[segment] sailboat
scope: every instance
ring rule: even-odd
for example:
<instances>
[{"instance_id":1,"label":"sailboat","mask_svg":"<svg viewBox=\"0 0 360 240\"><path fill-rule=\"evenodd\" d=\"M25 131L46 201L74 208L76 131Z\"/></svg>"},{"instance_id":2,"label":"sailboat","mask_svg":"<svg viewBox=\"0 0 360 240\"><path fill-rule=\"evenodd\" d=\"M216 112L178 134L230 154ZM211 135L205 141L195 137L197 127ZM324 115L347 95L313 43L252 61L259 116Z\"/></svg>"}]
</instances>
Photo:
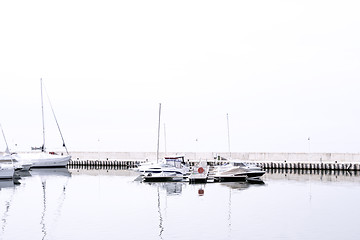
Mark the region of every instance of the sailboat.
<instances>
[{"instance_id":1,"label":"sailboat","mask_svg":"<svg viewBox=\"0 0 360 240\"><path fill-rule=\"evenodd\" d=\"M41 102L42 112L43 134L43 143L41 147L32 150L40 150L40 152L36 152L17 154L14 155L15 159L20 162L28 162L32 164L31 168L44 167L66 167L71 157L68 152L57 120L53 109L50 100L49 101L51 109L63 142L63 146L66 151L66 155L59 155L54 152L46 152L45 143L45 129L44 118L43 95L43 84L42 79L40 79L41 89Z\"/></svg>"},{"instance_id":2,"label":"sailboat","mask_svg":"<svg viewBox=\"0 0 360 240\"><path fill-rule=\"evenodd\" d=\"M13 158L10 153L5 136L4 132L1 125L0 126L6 145L6 149L3 155L1 156L0 157L0 179L13 179L14 175L15 169L13 162Z\"/></svg>"},{"instance_id":3,"label":"sailboat","mask_svg":"<svg viewBox=\"0 0 360 240\"><path fill-rule=\"evenodd\" d=\"M0 126L2 133L6 146L5 152L4 152L2 156L0 156L0 163L4 164L8 164L7 167L10 168L14 168L15 171L28 171L32 165L32 164L26 161L22 161L21 163L18 162L10 151L8 145L3 129L0 123Z\"/></svg>"}]
</instances>

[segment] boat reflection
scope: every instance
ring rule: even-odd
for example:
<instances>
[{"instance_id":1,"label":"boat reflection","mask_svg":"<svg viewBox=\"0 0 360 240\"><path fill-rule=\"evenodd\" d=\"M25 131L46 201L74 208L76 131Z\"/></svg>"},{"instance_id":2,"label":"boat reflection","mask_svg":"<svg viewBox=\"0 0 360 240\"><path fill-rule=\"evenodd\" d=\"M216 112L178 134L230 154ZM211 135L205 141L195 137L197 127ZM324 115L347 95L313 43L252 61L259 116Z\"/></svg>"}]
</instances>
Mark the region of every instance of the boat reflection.
<instances>
[{"instance_id":1,"label":"boat reflection","mask_svg":"<svg viewBox=\"0 0 360 240\"><path fill-rule=\"evenodd\" d=\"M161 188L165 190L166 190L167 195L178 195L182 193L183 184L186 184L182 182L144 182L144 184L146 184L157 187L157 188Z\"/></svg>"},{"instance_id":2,"label":"boat reflection","mask_svg":"<svg viewBox=\"0 0 360 240\"><path fill-rule=\"evenodd\" d=\"M66 168L35 168L30 170L30 174L33 176L41 176L39 177L54 176L71 177L71 172Z\"/></svg>"},{"instance_id":3,"label":"boat reflection","mask_svg":"<svg viewBox=\"0 0 360 240\"><path fill-rule=\"evenodd\" d=\"M231 189L240 190L244 190L250 187L251 184L250 184L246 182L222 182L224 183L219 183L223 186L225 186Z\"/></svg>"},{"instance_id":4,"label":"boat reflection","mask_svg":"<svg viewBox=\"0 0 360 240\"><path fill-rule=\"evenodd\" d=\"M0 237L5 234L4 233L7 225L7 220L9 213L14 197L16 191L16 187L18 184L15 180L9 179L11 180L0 180L0 194L2 190L3 191L6 191L5 195L6 197L4 200L4 212L0 212L2 213L1 218L1 230ZM0 205L0 209L2 209L3 206ZM9 193L9 195L6 195L6 193Z\"/></svg>"},{"instance_id":5,"label":"boat reflection","mask_svg":"<svg viewBox=\"0 0 360 240\"><path fill-rule=\"evenodd\" d=\"M157 198L158 196L157 201L158 203L157 208L158 206L159 221L159 235L160 239L163 239L162 235L164 231L163 220L162 214L161 207L160 195L159 186L157 186Z\"/></svg>"},{"instance_id":6,"label":"boat reflection","mask_svg":"<svg viewBox=\"0 0 360 240\"><path fill-rule=\"evenodd\" d=\"M20 179L23 177L31 177L31 175L30 170L26 171L16 171L15 174L16 175L20 177Z\"/></svg>"},{"instance_id":7,"label":"boat reflection","mask_svg":"<svg viewBox=\"0 0 360 240\"><path fill-rule=\"evenodd\" d=\"M49 237L48 230L48 226L47 222L50 215L52 220L56 222L61 214L62 207L64 203L66 196L66 190L68 182L71 176L71 172L66 168L34 168L27 172L26 171L21 173L21 177L28 178L36 177L40 179L42 191L42 208L40 224L41 228L42 235L42 239L46 239ZM57 193L56 203L56 207L52 212L48 213L48 207L49 203L52 204L54 200L53 196L56 191ZM51 194L46 193L50 190Z\"/></svg>"},{"instance_id":8,"label":"boat reflection","mask_svg":"<svg viewBox=\"0 0 360 240\"><path fill-rule=\"evenodd\" d=\"M205 192L205 186L208 184L219 184L223 186L225 186L231 189L239 190L243 190L248 188L253 185L265 185L264 181L260 179L255 179L254 181L238 182L227 182L199 184L192 186L197 186L197 191L199 196L204 196ZM143 182L141 183L156 187L166 190L167 195L178 195L182 193L183 186L187 184L186 182Z\"/></svg>"},{"instance_id":9,"label":"boat reflection","mask_svg":"<svg viewBox=\"0 0 360 240\"><path fill-rule=\"evenodd\" d=\"M201 186L198 190L198 195L200 196L204 196L205 192L204 188L202 187Z\"/></svg>"},{"instance_id":10,"label":"boat reflection","mask_svg":"<svg viewBox=\"0 0 360 240\"><path fill-rule=\"evenodd\" d=\"M261 185L265 185L265 182L263 180L259 179L255 179L251 181L246 180L248 181L244 182L224 182L220 183L222 186L226 186L230 188L230 189L239 190L244 190L252 186Z\"/></svg>"},{"instance_id":11,"label":"boat reflection","mask_svg":"<svg viewBox=\"0 0 360 240\"><path fill-rule=\"evenodd\" d=\"M0 190L4 188L11 188L15 187L15 182L11 179L9 180L0 180Z\"/></svg>"}]
</instances>

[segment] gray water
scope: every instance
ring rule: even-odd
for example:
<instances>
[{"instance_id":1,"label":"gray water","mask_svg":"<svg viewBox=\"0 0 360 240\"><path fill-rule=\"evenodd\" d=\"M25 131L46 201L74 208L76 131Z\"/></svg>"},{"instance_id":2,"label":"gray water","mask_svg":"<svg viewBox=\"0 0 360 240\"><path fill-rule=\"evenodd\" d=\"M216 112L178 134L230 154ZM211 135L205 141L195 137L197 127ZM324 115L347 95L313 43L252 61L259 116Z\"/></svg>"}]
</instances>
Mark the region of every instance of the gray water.
<instances>
[{"instance_id":1,"label":"gray water","mask_svg":"<svg viewBox=\"0 0 360 240\"><path fill-rule=\"evenodd\" d=\"M0 240L29 239L91 239L223 239L358 239L358 223L360 195L360 177L341 172L329 174L314 173L310 174L276 172L263 175L264 184L228 183L189 184L185 183L145 183L134 181L137 173L127 170L93 170L39 169L23 175L20 186L4 181L0 182Z\"/></svg>"}]
</instances>

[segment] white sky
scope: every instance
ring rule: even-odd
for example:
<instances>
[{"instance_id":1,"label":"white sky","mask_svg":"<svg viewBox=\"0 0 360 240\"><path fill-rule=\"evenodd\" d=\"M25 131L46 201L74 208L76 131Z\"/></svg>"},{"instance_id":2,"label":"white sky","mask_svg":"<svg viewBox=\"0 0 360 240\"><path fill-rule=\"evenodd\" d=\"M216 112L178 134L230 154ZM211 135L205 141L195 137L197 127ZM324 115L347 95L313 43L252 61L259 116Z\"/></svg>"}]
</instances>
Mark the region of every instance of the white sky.
<instances>
[{"instance_id":1,"label":"white sky","mask_svg":"<svg viewBox=\"0 0 360 240\"><path fill-rule=\"evenodd\" d=\"M156 151L158 115L158 103L163 103L161 150L164 151L164 122L166 126L167 151L181 152L186 151L228 152L226 113L229 113L231 146L231 151L288 152L309 152L309 137L311 152L359 152L360 146L360 30L360 2L347 0L337 1L304 0L212 1L187 0L179 1L64 0L60 1L0 1L0 119L12 150L29 150L31 146L40 146L42 141L40 97L40 77L44 80L69 150L110 151ZM47 140L48 148L60 148L60 139L49 108L45 105ZM6 148L1 139L0 148Z\"/></svg>"}]
</instances>

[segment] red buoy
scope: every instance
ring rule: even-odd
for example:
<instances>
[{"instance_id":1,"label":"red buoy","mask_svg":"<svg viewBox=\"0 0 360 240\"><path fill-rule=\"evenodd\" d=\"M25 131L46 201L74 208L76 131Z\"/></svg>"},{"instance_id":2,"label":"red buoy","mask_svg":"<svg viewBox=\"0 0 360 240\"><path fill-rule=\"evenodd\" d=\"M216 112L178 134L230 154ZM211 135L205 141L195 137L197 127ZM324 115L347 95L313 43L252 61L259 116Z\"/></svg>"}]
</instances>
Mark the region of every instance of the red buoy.
<instances>
[{"instance_id":1,"label":"red buoy","mask_svg":"<svg viewBox=\"0 0 360 240\"><path fill-rule=\"evenodd\" d=\"M199 189L198 191L198 195L201 196L205 195L204 194L204 190L203 189Z\"/></svg>"},{"instance_id":2,"label":"red buoy","mask_svg":"<svg viewBox=\"0 0 360 240\"><path fill-rule=\"evenodd\" d=\"M200 174L204 172L204 169L201 167L198 168L198 173L200 173Z\"/></svg>"}]
</instances>

